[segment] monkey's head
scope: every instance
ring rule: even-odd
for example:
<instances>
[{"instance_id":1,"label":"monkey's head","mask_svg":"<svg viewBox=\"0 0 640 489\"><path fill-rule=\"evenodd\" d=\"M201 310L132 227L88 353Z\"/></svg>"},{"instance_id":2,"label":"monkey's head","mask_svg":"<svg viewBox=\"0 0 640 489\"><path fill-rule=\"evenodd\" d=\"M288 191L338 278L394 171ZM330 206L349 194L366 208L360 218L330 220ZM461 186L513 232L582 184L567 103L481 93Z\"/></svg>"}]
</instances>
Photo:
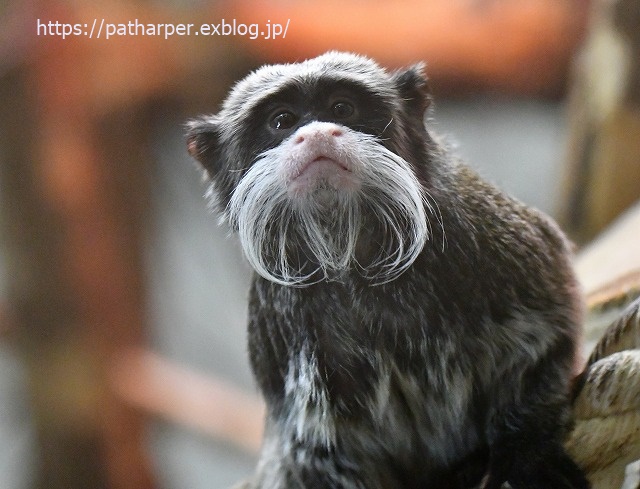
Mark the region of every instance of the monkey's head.
<instances>
[{"instance_id":1,"label":"monkey's head","mask_svg":"<svg viewBox=\"0 0 640 489\"><path fill-rule=\"evenodd\" d=\"M217 114L200 118L189 123L187 137L189 153L203 164L212 183L211 192L233 229L238 232L246 256L256 271L265 278L281 284L304 285L326 279L338 279L345 273L357 273L377 284L393 280L410 266L422 250L429 235L429 212L425 183L428 179L428 137L422 120L430 101L426 80L419 65L391 74L366 57L343 53L330 52L316 58L295 64L263 66L236 84Z\"/></svg>"}]
</instances>

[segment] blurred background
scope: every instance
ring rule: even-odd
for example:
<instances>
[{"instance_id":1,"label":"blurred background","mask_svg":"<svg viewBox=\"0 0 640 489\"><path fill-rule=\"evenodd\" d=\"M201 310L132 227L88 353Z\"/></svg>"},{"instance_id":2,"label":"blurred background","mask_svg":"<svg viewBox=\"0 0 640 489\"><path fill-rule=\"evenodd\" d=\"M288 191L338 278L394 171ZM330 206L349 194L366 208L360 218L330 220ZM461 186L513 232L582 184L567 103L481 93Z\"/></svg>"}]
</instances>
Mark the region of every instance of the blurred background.
<instances>
[{"instance_id":1,"label":"blurred background","mask_svg":"<svg viewBox=\"0 0 640 489\"><path fill-rule=\"evenodd\" d=\"M638 205L640 194L640 0L397 0L257 1L151 0L101 2L89 0L5 0L0 5L0 489L222 489L250 475L260 443L262 407L249 372L245 344L246 297L250 274L236 240L207 208L201 171L186 155L182 126L189 117L215 112L231 83L263 63L301 60L334 48L368 54L392 69L424 59L436 101L429 127L446 135L471 166L509 192L555 216L581 248L621 216L626 235L584 266L587 293L621 276L636 289L640 283ZM215 24L223 34L222 23L237 25L231 35L164 35L159 25ZM259 26L262 36L241 35L239 24ZM147 26L130 32L129 22ZM107 23L117 31L107 40Z\"/></svg>"}]
</instances>

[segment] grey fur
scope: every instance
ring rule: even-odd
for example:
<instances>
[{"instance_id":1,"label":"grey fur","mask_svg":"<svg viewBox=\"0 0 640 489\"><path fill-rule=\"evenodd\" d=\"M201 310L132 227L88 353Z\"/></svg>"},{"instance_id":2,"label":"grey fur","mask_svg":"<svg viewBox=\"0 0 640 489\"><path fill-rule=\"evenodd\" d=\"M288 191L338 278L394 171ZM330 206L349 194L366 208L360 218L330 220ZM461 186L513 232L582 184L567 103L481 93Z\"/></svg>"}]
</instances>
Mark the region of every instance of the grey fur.
<instances>
[{"instance_id":1,"label":"grey fur","mask_svg":"<svg viewBox=\"0 0 640 489\"><path fill-rule=\"evenodd\" d=\"M571 270L571 252L568 242L551 219L507 196L481 180L427 132L421 119L430 99L420 65L392 74L362 56L333 52L299 64L262 67L235 86L219 113L190 122L188 133L189 150L206 168L218 203L236 230L252 224L238 218L249 203L242 187L262 185L265 173L281 171L297 132L325 115L305 115L286 137L255 122L263 117L262 105L290 90L302 97L302 107L315 107L330 96L332 84L346 83L370 102L360 108L372 118L368 135L355 138L356 149L336 155L359 178L356 155L393 152L400 161L393 171L410 172L405 181L416 181L422 196L422 238L412 241L419 251L395 264L387 280L376 280L376 271L358 266L369 258L392 256L395 248L386 246L379 210L389 195L375 190L389 178L386 168L354 191L364 205L355 226L324 224L327 232L345 232L350 237L349 258L324 264L323 253L314 252L295 229L276 247L298 260L300 275L288 283L269 270L270 257L258 257L260 275L255 276L249 296L249 349L254 373L268 405L267 428L260 463L248 487L258 489L387 489L476 487L484 477L485 488L494 489L506 483L515 488L587 488L587 482L560 445L569 420L569 390L582 313L579 288ZM345 205L343 184L318 181L319 192L287 197L287 178L273 184L283 193L280 214L271 209L268 220L285 216L296 206ZM240 233L246 252L256 264L256 254L274 255L253 242L255 233ZM414 233L403 224L397 242ZM338 132L353 135L362 122Z\"/></svg>"}]
</instances>

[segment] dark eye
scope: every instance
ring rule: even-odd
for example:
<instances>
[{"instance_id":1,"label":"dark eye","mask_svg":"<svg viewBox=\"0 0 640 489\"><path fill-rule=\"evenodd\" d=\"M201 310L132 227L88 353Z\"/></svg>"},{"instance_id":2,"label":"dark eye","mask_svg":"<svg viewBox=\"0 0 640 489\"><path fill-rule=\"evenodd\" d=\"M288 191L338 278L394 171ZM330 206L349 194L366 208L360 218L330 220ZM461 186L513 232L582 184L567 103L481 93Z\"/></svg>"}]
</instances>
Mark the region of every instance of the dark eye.
<instances>
[{"instance_id":1,"label":"dark eye","mask_svg":"<svg viewBox=\"0 0 640 489\"><path fill-rule=\"evenodd\" d=\"M355 108L351 103L344 101L339 101L334 103L332 107L332 112L334 116L338 119L345 119L350 117L354 114Z\"/></svg>"},{"instance_id":2,"label":"dark eye","mask_svg":"<svg viewBox=\"0 0 640 489\"><path fill-rule=\"evenodd\" d=\"M276 129L282 130L291 128L298 122L298 118L295 114L290 111L283 111L276 114L271 120L271 126Z\"/></svg>"}]
</instances>

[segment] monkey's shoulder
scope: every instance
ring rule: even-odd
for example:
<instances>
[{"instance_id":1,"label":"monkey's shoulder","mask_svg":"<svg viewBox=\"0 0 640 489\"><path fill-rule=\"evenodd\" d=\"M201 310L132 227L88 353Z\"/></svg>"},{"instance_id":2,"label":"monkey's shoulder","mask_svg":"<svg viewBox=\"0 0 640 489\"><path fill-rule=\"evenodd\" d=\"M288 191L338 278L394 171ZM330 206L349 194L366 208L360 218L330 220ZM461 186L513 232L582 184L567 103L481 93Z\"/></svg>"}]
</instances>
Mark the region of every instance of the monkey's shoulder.
<instances>
[{"instance_id":1,"label":"monkey's shoulder","mask_svg":"<svg viewBox=\"0 0 640 489\"><path fill-rule=\"evenodd\" d=\"M495 247L505 254L514 253L520 258L542 254L563 260L572 254L572 246L562 231L552 218L539 210L513 197L481 177L478 173L462 162L451 159L435 185L434 194L440 197L438 204L443 215L443 225L446 233L451 237L465 235L479 241L478 246Z\"/></svg>"}]
</instances>

